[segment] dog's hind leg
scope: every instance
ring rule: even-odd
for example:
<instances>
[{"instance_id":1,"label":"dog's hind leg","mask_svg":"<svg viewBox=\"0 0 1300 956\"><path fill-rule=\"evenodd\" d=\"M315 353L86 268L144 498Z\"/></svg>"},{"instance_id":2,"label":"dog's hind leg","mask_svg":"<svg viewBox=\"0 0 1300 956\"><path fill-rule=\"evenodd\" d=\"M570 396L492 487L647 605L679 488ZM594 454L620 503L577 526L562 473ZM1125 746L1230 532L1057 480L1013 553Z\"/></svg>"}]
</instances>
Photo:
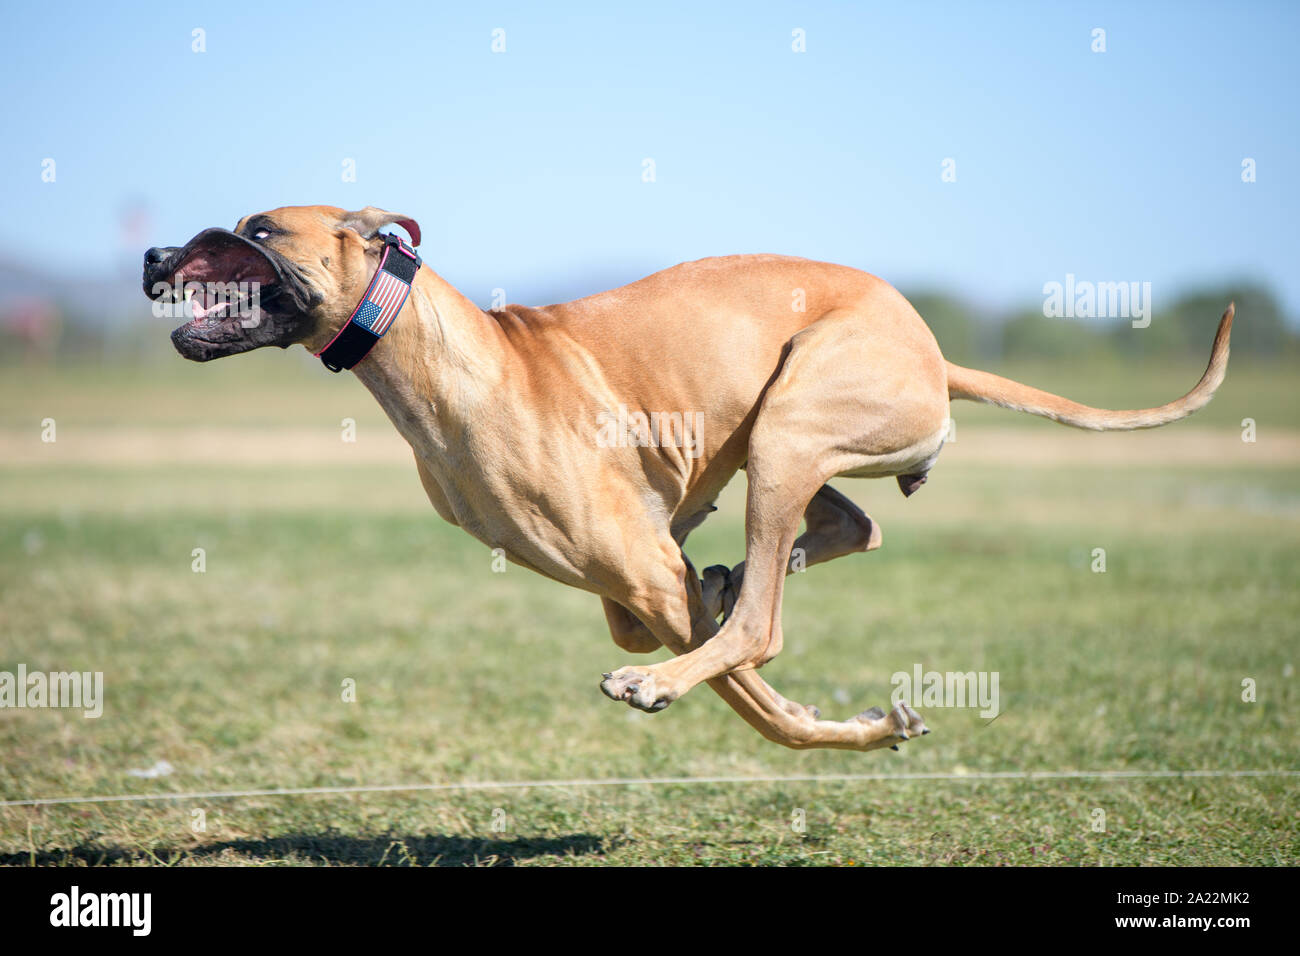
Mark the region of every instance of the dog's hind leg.
<instances>
[{"instance_id":1,"label":"dog's hind leg","mask_svg":"<svg viewBox=\"0 0 1300 956\"><path fill-rule=\"evenodd\" d=\"M725 699L748 721L771 739L777 739L781 729L764 716L765 710L779 710L794 716L811 715L814 719L820 716L820 708L788 700L755 675L748 694L734 680L720 679L714 688ZM650 653L665 646L638 617L617 601L602 597L602 605L612 638L617 646L630 653ZM692 564L683 556L686 566L687 583L686 596L689 607L694 594L702 592L704 608L711 608L707 584L701 583L700 592L696 591L690 577L695 574ZM675 653L684 653L692 649L689 639L670 644ZM697 610L687 611L693 620L701 613ZM709 611L710 618L717 617L716 611Z\"/></svg>"},{"instance_id":2,"label":"dog's hind leg","mask_svg":"<svg viewBox=\"0 0 1300 956\"><path fill-rule=\"evenodd\" d=\"M787 575L850 554L875 550L881 546L882 536L879 525L845 496L829 485L823 485L804 511L805 531L795 540L786 571ZM704 601L712 616L730 615L743 582L745 565L743 561L731 569L721 565L705 568L702 578Z\"/></svg>"},{"instance_id":3,"label":"dog's hind leg","mask_svg":"<svg viewBox=\"0 0 1300 956\"><path fill-rule=\"evenodd\" d=\"M904 703L900 703L887 713L876 706L853 718L843 721L820 720L818 709L786 700L752 670L737 672L709 680L708 685L766 739L793 749L840 749L864 752L889 747L897 749L899 743L930 732L919 715Z\"/></svg>"},{"instance_id":4,"label":"dog's hind leg","mask_svg":"<svg viewBox=\"0 0 1300 956\"><path fill-rule=\"evenodd\" d=\"M749 441L745 580L733 612L715 638L672 660L651 665L619 668L601 686L607 695L647 710L660 710L698 683L763 665L779 653L782 645L781 604L784 582L802 515L827 480L839 474L880 477L911 473L919 463L931 461L941 442L948 402L942 360L934 343L900 341L897 351L882 347L869 322L854 314L842 314L819 321L793 337L780 372L764 395ZM657 635L655 623L638 613Z\"/></svg>"},{"instance_id":5,"label":"dog's hind leg","mask_svg":"<svg viewBox=\"0 0 1300 956\"><path fill-rule=\"evenodd\" d=\"M918 715L901 704L887 715L877 707L849 721L821 721L818 708L785 699L753 670L721 676L708 681L708 685L766 739L794 749L828 748L866 751L895 745L911 736L928 732ZM630 611L623 603L603 598L610 624L617 642L630 631L635 642L651 639L679 656L688 653L717 634L720 627L703 605L700 583L688 561L678 552L678 560L669 560L659 574L647 573L644 580L663 580L666 589L658 594L644 587L637 589L636 596L622 596L637 612ZM642 622L642 616L656 625L655 632ZM658 552L668 555L667 543ZM628 628L628 619L636 624ZM682 628L689 621L689 629Z\"/></svg>"}]
</instances>

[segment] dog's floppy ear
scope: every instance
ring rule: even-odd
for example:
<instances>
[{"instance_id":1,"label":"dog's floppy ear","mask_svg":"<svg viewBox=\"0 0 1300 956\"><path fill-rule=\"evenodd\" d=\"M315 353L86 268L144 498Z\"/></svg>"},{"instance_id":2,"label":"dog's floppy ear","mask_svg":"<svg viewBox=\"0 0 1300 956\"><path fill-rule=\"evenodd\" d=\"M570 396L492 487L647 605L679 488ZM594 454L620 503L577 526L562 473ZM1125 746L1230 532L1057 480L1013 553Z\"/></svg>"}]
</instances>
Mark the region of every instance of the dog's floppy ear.
<instances>
[{"instance_id":1,"label":"dog's floppy ear","mask_svg":"<svg viewBox=\"0 0 1300 956\"><path fill-rule=\"evenodd\" d=\"M392 213L370 205L359 211L345 213L340 225L355 230L364 239L372 239L383 225L396 224L408 232L413 246L419 246L421 239L420 227L414 219L402 214Z\"/></svg>"}]
</instances>

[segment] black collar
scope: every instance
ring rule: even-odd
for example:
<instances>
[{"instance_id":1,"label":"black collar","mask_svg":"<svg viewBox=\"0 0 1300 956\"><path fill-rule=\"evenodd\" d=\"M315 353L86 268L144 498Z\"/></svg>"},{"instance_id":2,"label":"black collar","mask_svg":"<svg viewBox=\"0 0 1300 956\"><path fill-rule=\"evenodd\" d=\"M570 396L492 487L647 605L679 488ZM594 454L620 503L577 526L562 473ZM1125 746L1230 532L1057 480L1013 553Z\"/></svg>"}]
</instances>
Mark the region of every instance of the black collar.
<instances>
[{"instance_id":1,"label":"black collar","mask_svg":"<svg viewBox=\"0 0 1300 956\"><path fill-rule=\"evenodd\" d=\"M364 357L392 325L404 305L421 264L420 256L403 240L392 234L383 234L384 246L379 265L363 297L336 336L317 354L327 369L337 373L343 369L351 369Z\"/></svg>"}]
</instances>

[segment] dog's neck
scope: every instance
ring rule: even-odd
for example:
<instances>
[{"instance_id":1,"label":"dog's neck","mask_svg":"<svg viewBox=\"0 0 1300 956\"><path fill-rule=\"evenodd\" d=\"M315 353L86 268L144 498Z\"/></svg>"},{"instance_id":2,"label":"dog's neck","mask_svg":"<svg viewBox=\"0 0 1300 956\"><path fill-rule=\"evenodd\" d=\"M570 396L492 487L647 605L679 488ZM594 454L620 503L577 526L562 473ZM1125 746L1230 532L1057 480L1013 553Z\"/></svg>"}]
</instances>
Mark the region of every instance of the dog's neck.
<instances>
[{"instance_id":1,"label":"dog's neck","mask_svg":"<svg viewBox=\"0 0 1300 956\"><path fill-rule=\"evenodd\" d=\"M455 447L473 421L477 408L497 389L503 375L505 338L497 322L425 265L418 271L409 299L390 330L354 368L354 372L375 397L418 455L430 462L446 459L449 448Z\"/></svg>"}]
</instances>

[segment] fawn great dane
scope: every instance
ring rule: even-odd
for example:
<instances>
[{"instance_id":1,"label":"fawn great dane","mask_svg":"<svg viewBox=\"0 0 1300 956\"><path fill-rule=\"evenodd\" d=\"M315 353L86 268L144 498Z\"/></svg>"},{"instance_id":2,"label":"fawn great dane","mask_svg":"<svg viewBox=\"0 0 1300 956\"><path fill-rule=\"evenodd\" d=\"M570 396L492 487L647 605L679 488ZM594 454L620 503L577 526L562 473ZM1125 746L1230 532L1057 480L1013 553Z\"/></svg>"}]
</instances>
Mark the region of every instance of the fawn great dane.
<instances>
[{"instance_id":1,"label":"fawn great dane","mask_svg":"<svg viewBox=\"0 0 1300 956\"><path fill-rule=\"evenodd\" d=\"M1184 418L1207 403L1226 374L1233 306L1222 317L1203 378L1186 396L1157 408L1117 411L1092 408L996 375L947 363L925 321L890 284L854 268L776 255L730 256L681 264L623 287L563 304L482 311L418 259L419 226L412 218L371 207L358 211L305 205L243 217L233 230L206 229L183 247L151 248L144 256L144 291L156 301L178 300L189 283L188 320L171 334L180 355L200 362L269 345L303 344L335 371L352 368L412 448L422 485L438 514L525 568L599 596L615 643L631 654L666 648L676 656L658 664L625 666L604 675L603 693L645 711L659 711L704 681L764 737L791 748L879 749L929 731L906 703L841 721L822 720L818 710L783 698L755 672L782 650L781 591L796 552L807 566L881 546L881 528L827 481L837 477L896 477L905 495L922 485L944 442L951 398L985 402L1097 431L1151 428ZM748 472L744 562L697 573L682 550L686 538L708 515L719 492L742 467ZM411 244L379 231L391 223L409 232ZM620 440L600 440L606 424L622 422Z\"/></svg>"}]
</instances>

